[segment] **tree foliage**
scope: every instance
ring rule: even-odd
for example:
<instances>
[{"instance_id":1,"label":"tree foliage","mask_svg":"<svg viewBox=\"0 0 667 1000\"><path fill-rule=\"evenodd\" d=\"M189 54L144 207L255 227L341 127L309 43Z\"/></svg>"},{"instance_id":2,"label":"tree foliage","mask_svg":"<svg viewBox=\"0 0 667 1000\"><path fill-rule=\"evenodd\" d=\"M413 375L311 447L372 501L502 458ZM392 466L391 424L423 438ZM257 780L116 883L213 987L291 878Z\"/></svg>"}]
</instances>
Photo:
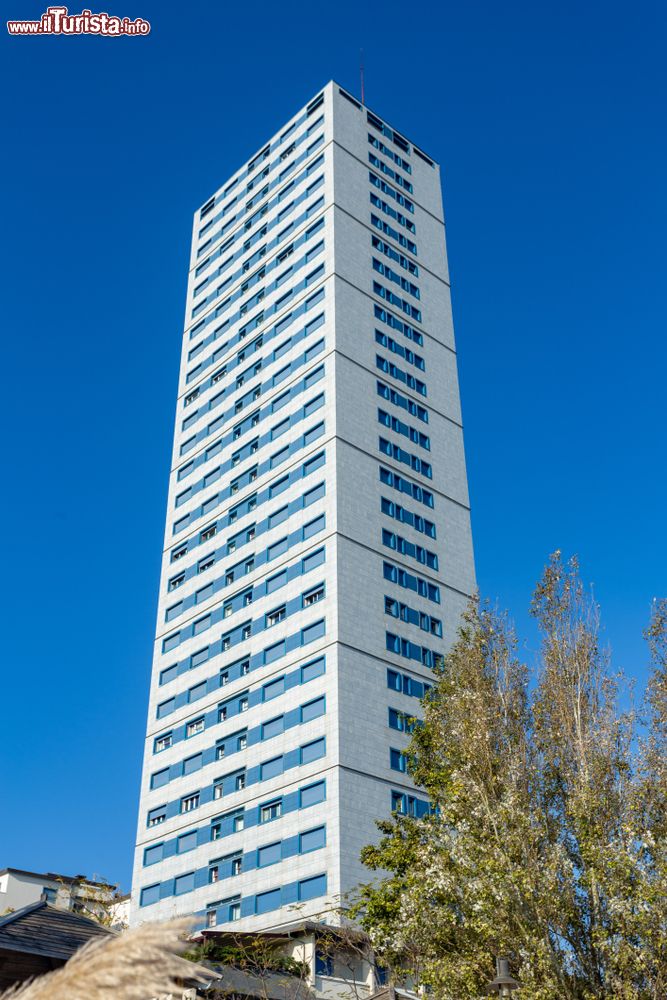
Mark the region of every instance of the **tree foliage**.
<instances>
[{"instance_id":1,"label":"tree foliage","mask_svg":"<svg viewBox=\"0 0 667 1000\"><path fill-rule=\"evenodd\" d=\"M542 638L537 667L530 672L519 656L517 640L506 617L478 601L469 603L457 639L423 705L423 724L416 726L406 753L413 780L427 792L434 811L422 819L397 815L378 824L383 837L363 851L362 861L380 877L361 888L353 913L369 934L380 958L396 971L430 986L436 998L477 998L493 973L493 955L509 954L525 1000L596 1000L603 997L642 1000L667 996L667 602L656 603L647 635L654 665L642 717L618 704L629 701L629 689L622 676L614 674L600 645L598 609L582 588L576 561L565 564L556 552L535 591L532 608Z\"/></svg>"}]
</instances>

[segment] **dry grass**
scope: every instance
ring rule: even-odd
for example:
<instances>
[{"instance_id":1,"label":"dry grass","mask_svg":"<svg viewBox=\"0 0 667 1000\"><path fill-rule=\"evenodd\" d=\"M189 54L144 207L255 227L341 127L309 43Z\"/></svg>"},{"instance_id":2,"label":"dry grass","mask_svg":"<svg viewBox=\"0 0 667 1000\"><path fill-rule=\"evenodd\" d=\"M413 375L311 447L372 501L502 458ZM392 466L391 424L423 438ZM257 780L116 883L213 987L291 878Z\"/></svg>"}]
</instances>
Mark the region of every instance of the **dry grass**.
<instances>
[{"instance_id":1,"label":"dry grass","mask_svg":"<svg viewBox=\"0 0 667 1000\"><path fill-rule=\"evenodd\" d=\"M180 953L185 946L184 937L190 926L190 920L176 920L164 923L147 923L116 936L93 940L80 949L61 969L15 987L0 995L0 1000L100 1000L149 1000L172 993L178 998L183 990L178 981L186 978L204 980L211 977L207 970L180 957Z\"/></svg>"}]
</instances>

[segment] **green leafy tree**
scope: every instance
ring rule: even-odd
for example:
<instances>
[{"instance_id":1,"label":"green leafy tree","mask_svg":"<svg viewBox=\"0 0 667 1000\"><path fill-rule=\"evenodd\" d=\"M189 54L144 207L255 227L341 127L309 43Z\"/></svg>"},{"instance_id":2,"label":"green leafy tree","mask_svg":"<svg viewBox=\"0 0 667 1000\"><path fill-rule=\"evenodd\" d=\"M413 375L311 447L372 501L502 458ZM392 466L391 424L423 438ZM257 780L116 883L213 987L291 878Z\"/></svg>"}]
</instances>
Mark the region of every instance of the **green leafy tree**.
<instances>
[{"instance_id":1,"label":"green leafy tree","mask_svg":"<svg viewBox=\"0 0 667 1000\"><path fill-rule=\"evenodd\" d=\"M352 913L368 932L379 957L400 977L427 984L437 998L477 998L493 973L493 955L509 954L525 1000L596 1000L603 997L642 1000L667 996L667 602L657 602L647 635L654 665L643 718L617 705L631 701L625 680L613 672L600 644L598 608L581 587L576 560L564 565L558 552L551 558L531 604L542 638L538 665L533 673L519 659L517 639L505 616L477 601L470 602L456 639L423 706L423 722L415 728L406 755L413 780L427 792L434 811L422 819L399 815L378 823L382 836L378 844L365 848L361 859L379 878L361 888Z\"/></svg>"}]
</instances>

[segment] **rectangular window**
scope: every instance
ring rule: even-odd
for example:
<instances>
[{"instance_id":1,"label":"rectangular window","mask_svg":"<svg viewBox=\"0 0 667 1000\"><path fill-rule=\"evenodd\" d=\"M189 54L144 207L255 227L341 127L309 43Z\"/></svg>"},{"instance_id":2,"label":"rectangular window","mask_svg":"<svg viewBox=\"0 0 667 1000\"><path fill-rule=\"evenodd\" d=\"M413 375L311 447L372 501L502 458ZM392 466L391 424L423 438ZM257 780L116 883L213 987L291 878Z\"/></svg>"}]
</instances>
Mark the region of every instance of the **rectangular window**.
<instances>
[{"instance_id":1,"label":"rectangular window","mask_svg":"<svg viewBox=\"0 0 667 1000\"><path fill-rule=\"evenodd\" d=\"M270 891L257 894L255 898L255 913L260 914L268 912L279 908L281 904L281 891L279 888Z\"/></svg>"},{"instance_id":2,"label":"rectangular window","mask_svg":"<svg viewBox=\"0 0 667 1000\"><path fill-rule=\"evenodd\" d=\"M325 635L325 621L321 620L301 630L301 643L304 645L317 640Z\"/></svg>"},{"instance_id":3,"label":"rectangular window","mask_svg":"<svg viewBox=\"0 0 667 1000\"><path fill-rule=\"evenodd\" d=\"M323 826L300 834L299 839L299 853L303 854L324 847L326 839L325 834L325 827Z\"/></svg>"},{"instance_id":4,"label":"rectangular window","mask_svg":"<svg viewBox=\"0 0 667 1000\"><path fill-rule=\"evenodd\" d=\"M303 765L322 758L325 754L325 738L320 739L307 744L301 747L301 754L300 763Z\"/></svg>"},{"instance_id":5,"label":"rectangular window","mask_svg":"<svg viewBox=\"0 0 667 1000\"><path fill-rule=\"evenodd\" d=\"M282 799L277 799L261 807L260 812L260 823L264 823L269 822L278 818L282 815Z\"/></svg>"},{"instance_id":6,"label":"rectangular window","mask_svg":"<svg viewBox=\"0 0 667 1000\"><path fill-rule=\"evenodd\" d=\"M300 808L306 808L325 800L326 796L326 786L324 780L303 788L300 791Z\"/></svg>"},{"instance_id":7,"label":"rectangular window","mask_svg":"<svg viewBox=\"0 0 667 1000\"><path fill-rule=\"evenodd\" d=\"M162 860L163 854L163 844L158 844L145 849L143 862L144 866L149 866Z\"/></svg>"},{"instance_id":8,"label":"rectangular window","mask_svg":"<svg viewBox=\"0 0 667 1000\"><path fill-rule=\"evenodd\" d=\"M322 696L306 704L301 707L301 722L304 723L315 719L321 716L325 713L325 698Z\"/></svg>"},{"instance_id":9,"label":"rectangular window","mask_svg":"<svg viewBox=\"0 0 667 1000\"><path fill-rule=\"evenodd\" d=\"M284 693L285 689L285 678L283 676L263 685L263 700L268 701Z\"/></svg>"},{"instance_id":10,"label":"rectangular window","mask_svg":"<svg viewBox=\"0 0 667 1000\"><path fill-rule=\"evenodd\" d=\"M301 667L301 684L305 683L325 673L325 662L324 658L319 658Z\"/></svg>"},{"instance_id":11,"label":"rectangular window","mask_svg":"<svg viewBox=\"0 0 667 1000\"><path fill-rule=\"evenodd\" d=\"M179 895L193 891L195 886L194 883L194 872L175 877L174 888L174 895Z\"/></svg>"},{"instance_id":12,"label":"rectangular window","mask_svg":"<svg viewBox=\"0 0 667 1000\"><path fill-rule=\"evenodd\" d=\"M204 681L199 684L192 687L188 692L188 701L193 702L204 696L206 693L206 682Z\"/></svg>"},{"instance_id":13,"label":"rectangular window","mask_svg":"<svg viewBox=\"0 0 667 1000\"><path fill-rule=\"evenodd\" d=\"M280 716L268 721L262 725L262 739L264 740L272 738L284 731L284 716ZM265 777L263 773L261 777Z\"/></svg>"},{"instance_id":14,"label":"rectangular window","mask_svg":"<svg viewBox=\"0 0 667 1000\"><path fill-rule=\"evenodd\" d=\"M282 571L266 580L266 593L268 594L278 589L287 583L287 571Z\"/></svg>"},{"instance_id":15,"label":"rectangular window","mask_svg":"<svg viewBox=\"0 0 667 1000\"><path fill-rule=\"evenodd\" d=\"M323 874L318 876L313 877L299 881L298 886L298 898L300 902L324 895L326 893L327 885L326 875Z\"/></svg>"},{"instance_id":16,"label":"rectangular window","mask_svg":"<svg viewBox=\"0 0 667 1000\"><path fill-rule=\"evenodd\" d=\"M151 777L151 789L155 789L166 785L170 779L170 768L166 768L154 773Z\"/></svg>"},{"instance_id":17,"label":"rectangular window","mask_svg":"<svg viewBox=\"0 0 667 1000\"><path fill-rule=\"evenodd\" d=\"M269 628L279 623L285 619L286 615L286 606L282 604L282 606L266 614L266 627Z\"/></svg>"},{"instance_id":18,"label":"rectangular window","mask_svg":"<svg viewBox=\"0 0 667 1000\"><path fill-rule=\"evenodd\" d=\"M285 641L281 639L281 641L267 648L264 652L264 663L267 664L273 662L285 654Z\"/></svg>"},{"instance_id":19,"label":"rectangular window","mask_svg":"<svg viewBox=\"0 0 667 1000\"><path fill-rule=\"evenodd\" d=\"M268 780L283 773L284 767L283 757L281 755L260 765L260 772L262 781Z\"/></svg>"},{"instance_id":20,"label":"rectangular window","mask_svg":"<svg viewBox=\"0 0 667 1000\"><path fill-rule=\"evenodd\" d=\"M259 848L257 854L257 867L263 867L277 863L281 860L281 841Z\"/></svg>"},{"instance_id":21,"label":"rectangular window","mask_svg":"<svg viewBox=\"0 0 667 1000\"><path fill-rule=\"evenodd\" d=\"M204 731L205 725L205 717L199 717L199 718L188 723L186 729L186 738L189 738Z\"/></svg>"},{"instance_id":22,"label":"rectangular window","mask_svg":"<svg viewBox=\"0 0 667 1000\"><path fill-rule=\"evenodd\" d=\"M162 807L157 807L149 811L147 825L152 827L160 824L166 820L166 806L160 806Z\"/></svg>"},{"instance_id":23,"label":"rectangular window","mask_svg":"<svg viewBox=\"0 0 667 1000\"><path fill-rule=\"evenodd\" d=\"M177 853L180 854L188 852L197 847L197 831L191 831L178 837L177 844Z\"/></svg>"},{"instance_id":24,"label":"rectangular window","mask_svg":"<svg viewBox=\"0 0 667 1000\"><path fill-rule=\"evenodd\" d=\"M160 752L172 746L173 738L172 733L169 733L155 739L154 746L154 753Z\"/></svg>"},{"instance_id":25,"label":"rectangular window","mask_svg":"<svg viewBox=\"0 0 667 1000\"><path fill-rule=\"evenodd\" d=\"M141 906L146 906L158 902L160 897L160 885L158 882L157 884L143 888L141 892L140 903Z\"/></svg>"},{"instance_id":26,"label":"rectangular window","mask_svg":"<svg viewBox=\"0 0 667 1000\"><path fill-rule=\"evenodd\" d=\"M324 598L324 586L321 585L303 594L302 599L303 607L309 607L320 601Z\"/></svg>"},{"instance_id":27,"label":"rectangular window","mask_svg":"<svg viewBox=\"0 0 667 1000\"><path fill-rule=\"evenodd\" d=\"M183 775L187 775L192 773L199 769L203 766L203 758L202 753L198 753L184 760L183 767Z\"/></svg>"}]
</instances>

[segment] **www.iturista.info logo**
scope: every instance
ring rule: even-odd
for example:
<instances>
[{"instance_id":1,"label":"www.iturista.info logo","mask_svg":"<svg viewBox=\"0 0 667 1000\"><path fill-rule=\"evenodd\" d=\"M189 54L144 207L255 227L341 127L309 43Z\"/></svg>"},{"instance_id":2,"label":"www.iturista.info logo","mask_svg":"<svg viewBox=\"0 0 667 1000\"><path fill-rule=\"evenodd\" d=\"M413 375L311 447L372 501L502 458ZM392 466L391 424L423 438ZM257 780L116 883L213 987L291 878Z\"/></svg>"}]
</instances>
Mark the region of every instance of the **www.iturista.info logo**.
<instances>
[{"instance_id":1,"label":"www.iturista.info logo","mask_svg":"<svg viewBox=\"0 0 667 1000\"><path fill-rule=\"evenodd\" d=\"M89 34L113 37L145 35L150 33L151 27L149 22L141 18L132 19L101 13L94 14L90 9L84 9L78 14L69 15L67 7L53 6L48 8L38 21L27 20L7 21L8 33L14 35L36 35Z\"/></svg>"}]
</instances>

